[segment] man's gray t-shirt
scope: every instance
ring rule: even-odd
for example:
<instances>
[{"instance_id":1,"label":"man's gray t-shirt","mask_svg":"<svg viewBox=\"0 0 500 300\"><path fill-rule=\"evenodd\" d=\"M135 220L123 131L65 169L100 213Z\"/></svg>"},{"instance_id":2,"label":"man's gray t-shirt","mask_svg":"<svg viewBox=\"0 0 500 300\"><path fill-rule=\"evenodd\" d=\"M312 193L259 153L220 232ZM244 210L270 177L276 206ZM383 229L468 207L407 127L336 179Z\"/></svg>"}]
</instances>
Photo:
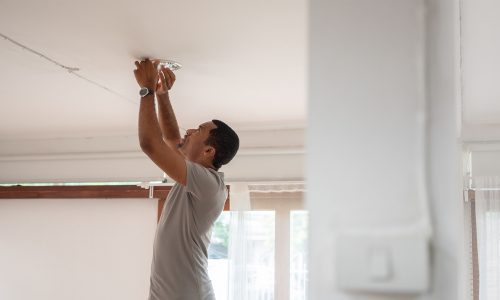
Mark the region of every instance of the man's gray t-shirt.
<instances>
[{"instance_id":1,"label":"man's gray t-shirt","mask_svg":"<svg viewBox=\"0 0 500 300\"><path fill-rule=\"evenodd\" d=\"M150 283L150 300L214 300L215 297L207 269L208 257L208 249L213 224L222 212L227 195L223 174L186 160L187 172L187 179L186 186L176 183L171 190L163 209L156 233L153 252Z\"/></svg>"}]
</instances>

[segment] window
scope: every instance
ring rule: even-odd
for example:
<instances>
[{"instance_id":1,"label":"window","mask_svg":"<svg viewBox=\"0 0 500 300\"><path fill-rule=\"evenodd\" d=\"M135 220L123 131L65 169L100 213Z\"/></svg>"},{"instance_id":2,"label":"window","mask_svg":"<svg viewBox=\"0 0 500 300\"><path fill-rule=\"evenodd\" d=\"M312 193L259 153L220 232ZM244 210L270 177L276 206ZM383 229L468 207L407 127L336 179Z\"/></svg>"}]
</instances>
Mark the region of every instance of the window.
<instances>
[{"instance_id":1,"label":"window","mask_svg":"<svg viewBox=\"0 0 500 300\"><path fill-rule=\"evenodd\" d=\"M229 268L228 263L229 230L230 224L230 212L224 211L215 223L212 232L211 243L208 252L208 256L209 260L208 265L208 270L213 287L218 300L227 300L227 294L228 272Z\"/></svg>"},{"instance_id":2,"label":"window","mask_svg":"<svg viewBox=\"0 0 500 300\"><path fill-rule=\"evenodd\" d=\"M227 211L223 212L213 227L212 236L212 242L209 249L209 272L217 299L222 300L279 300L283 299L306 300L307 273L307 212L302 209L302 193L251 193L251 211Z\"/></svg>"},{"instance_id":3,"label":"window","mask_svg":"<svg viewBox=\"0 0 500 300\"><path fill-rule=\"evenodd\" d=\"M468 217L466 221L471 229L467 234L469 238L471 263L472 299L477 300L487 300L500 299L500 178L475 178L475 191L469 191L469 200L465 206Z\"/></svg>"},{"instance_id":4,"label":"window","mask_svg":"<svg viewBox=\"0 0 500 300\"><path fill-rule=\"evenodd\" d=\"M274 268L275 242L274 233L275 215L273 211L250 211L246 212L223 212L214 225L212 233L212 240L209 250L209 273L218 300L230 299L228 295L241 294L242 299L274 299Z\"/></svg>"}]
</instances>

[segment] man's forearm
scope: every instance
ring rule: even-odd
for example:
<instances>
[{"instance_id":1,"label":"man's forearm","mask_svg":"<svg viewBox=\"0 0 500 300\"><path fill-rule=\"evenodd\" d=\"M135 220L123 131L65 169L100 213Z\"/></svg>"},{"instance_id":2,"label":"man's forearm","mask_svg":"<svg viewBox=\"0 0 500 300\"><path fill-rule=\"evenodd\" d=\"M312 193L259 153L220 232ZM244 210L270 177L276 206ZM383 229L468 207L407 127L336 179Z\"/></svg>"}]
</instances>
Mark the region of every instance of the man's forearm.
<instances>
[{"instance_id":1,"label":"man's forearm","mask_svg":"<svg viewBox=\"0 0 500 300\"><path fill-rule=\"evenodd\" d=\"M170 101L168 94L157 95L159 114L159 123L163 134L163 138L167 141L175 141L177 142L180 138L180 134L178 124L172 107Z\"/></svg>"},{"instance_id":2,"label":"man's forearm","mask_svg":"<svg viewBox=\"0 0 500 300\"><path fill-rule=\"evenodd\" d=\"M139 121L138 127L139 129L139 139L141 148L146 152L155 142L162 140L162 134L159 126L158 119L156 113L154 100L154 96L151 94L140 100Z\"/></svg>"}]
</instances>

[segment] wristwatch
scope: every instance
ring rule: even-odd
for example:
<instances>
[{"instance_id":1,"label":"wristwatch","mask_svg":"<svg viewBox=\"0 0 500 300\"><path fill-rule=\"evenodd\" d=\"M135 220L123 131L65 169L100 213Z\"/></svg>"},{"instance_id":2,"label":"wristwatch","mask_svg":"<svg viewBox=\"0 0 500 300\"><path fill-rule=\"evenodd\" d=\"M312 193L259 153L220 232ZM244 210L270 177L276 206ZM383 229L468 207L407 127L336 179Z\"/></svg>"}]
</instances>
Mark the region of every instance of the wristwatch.
<instances>
[{"instance_id":1,"label":"wristwatch","mask_svg":"<svg viewBox=\"0 0 500 300\"><path fill-rule=\"evenodd\" d=\"M139 93L141 97L144 97L150 94L153 94L154 91L153 90L146 87L143 87L141 88Z\"/></svg>"}]
</instances>

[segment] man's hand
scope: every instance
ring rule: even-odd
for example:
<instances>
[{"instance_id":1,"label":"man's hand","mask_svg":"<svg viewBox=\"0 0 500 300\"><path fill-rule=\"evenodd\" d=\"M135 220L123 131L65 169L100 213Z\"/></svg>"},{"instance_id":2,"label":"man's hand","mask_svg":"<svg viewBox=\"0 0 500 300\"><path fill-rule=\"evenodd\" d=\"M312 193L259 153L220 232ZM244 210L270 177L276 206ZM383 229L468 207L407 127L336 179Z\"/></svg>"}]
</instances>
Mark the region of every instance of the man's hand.
<instances>
[{"instance_id":1,"label":"man's hand","mask_svg":"<svg viewBox=\"0 0 500 300\"><path fill-rule=\"evenodd\" d=\"M135 64L137 68L134 73L136 80L140 87L146 87L151 90L154 90L158 81L158 74L157 67L159 62L157 61L152 62L150 59L146 59L140 62L136 61Z\"/></svg>"},{"instance_id":2,"label":"man's hand","mask_svg":"<svg viewBox=\"0 0 500 300\"><path fill-rule=\"evenodd\" d=\"M159 95L163 95L167 93L172 87L174 83L176 78L174 73L169 68L163 67L159 72L159 79L156 86L156 94Z\"/></svg>"}]
</instances>

